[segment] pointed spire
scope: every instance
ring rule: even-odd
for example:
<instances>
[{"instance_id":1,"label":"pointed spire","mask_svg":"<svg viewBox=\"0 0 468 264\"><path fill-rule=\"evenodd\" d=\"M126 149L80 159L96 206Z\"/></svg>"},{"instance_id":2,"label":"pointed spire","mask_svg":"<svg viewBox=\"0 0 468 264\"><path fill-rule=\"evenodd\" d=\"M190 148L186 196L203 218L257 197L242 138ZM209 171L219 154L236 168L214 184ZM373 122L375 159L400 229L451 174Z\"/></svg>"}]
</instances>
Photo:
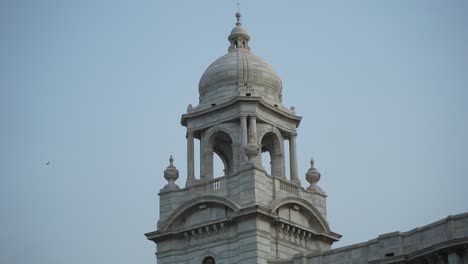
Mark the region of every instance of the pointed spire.
<instances>
[{"instance_id":1,"label":"pointed spire","mask_svg":"<svg viewBox=\"0 0 468 264\"><path fill-rule=\"evenodd\" d=\"M238 26L242 25L240 21L241 15L240 11L239 10L239 3L237 3L237 10L236 17L237 19L236 26Z\"/></svg>"}]
</instances>

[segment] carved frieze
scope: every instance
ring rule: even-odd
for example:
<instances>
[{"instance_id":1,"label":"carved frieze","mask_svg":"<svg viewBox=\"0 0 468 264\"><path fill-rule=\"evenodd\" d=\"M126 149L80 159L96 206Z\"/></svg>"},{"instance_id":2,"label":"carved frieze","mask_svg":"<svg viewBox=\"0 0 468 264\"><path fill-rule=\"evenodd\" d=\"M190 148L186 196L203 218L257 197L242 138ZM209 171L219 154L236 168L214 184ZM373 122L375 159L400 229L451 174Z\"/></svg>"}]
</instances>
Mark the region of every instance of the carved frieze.
<instances>
[{"instance_id":1,"label":"carved frieze","mask_svg":"<svg viewBox=\"0 0 468 264\"><path fill-rule=\"evenodd\" d=\"M224 223L216 223L214 224L208 225L200 227L190 230L184 232L184 236L191 246L197 245L204 244L225 238L225 227Z\"/></svg>"}]
</instances>

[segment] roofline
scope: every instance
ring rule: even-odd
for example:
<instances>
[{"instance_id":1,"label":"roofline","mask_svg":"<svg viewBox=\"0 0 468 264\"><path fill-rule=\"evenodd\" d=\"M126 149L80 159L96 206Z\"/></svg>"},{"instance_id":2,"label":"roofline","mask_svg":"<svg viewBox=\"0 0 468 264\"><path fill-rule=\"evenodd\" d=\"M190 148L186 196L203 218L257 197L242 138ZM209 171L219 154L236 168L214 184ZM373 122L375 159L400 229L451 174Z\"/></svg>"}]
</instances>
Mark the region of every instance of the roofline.
<instances>
[{"instance_id":1,"label":"roofline","mask_svg":"<svg viewBox=\"0 0 468 264\"><path fill-rule=\"evenodd\" d=\"M291 113L269 103L265 101L262 97L256 96L236 96L229 100L213 106L206 105L208 106L199 110L200 111L194 110L181 115L181 121L180 121L183 126L187 126L187 120L193 118L194 118L208 114L212 112L218 111L223 108L233 105L238 102L258 102L262 106L276 113L296 122L296 127L298 127L302 119L302 117Z\"/></svg>"}]
</instances>

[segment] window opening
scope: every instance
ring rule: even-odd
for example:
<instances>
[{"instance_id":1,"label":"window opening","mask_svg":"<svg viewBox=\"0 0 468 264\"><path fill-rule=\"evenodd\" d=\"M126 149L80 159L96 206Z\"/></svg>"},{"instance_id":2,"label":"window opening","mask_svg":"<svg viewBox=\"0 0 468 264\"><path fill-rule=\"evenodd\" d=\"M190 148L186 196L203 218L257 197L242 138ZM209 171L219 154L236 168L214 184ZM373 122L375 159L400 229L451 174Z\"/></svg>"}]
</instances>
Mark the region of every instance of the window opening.
<instances>
[{"instance_id":1,"label":"window opening","mask_svg":"<svg viewBox=\"0 0 468 264\"><path fill-rule=\"evenodd\" d=\"M218 154L214 153L213 158L213 174L214 178L220 177L225 175L224 168L225 170L225 168L224 164L222 160L219 156Z\"/></svg>"},{"instance_id":2,"label":"window opening","mask_svg":"<svg viewBox=\"0 0 468 264\"><path fill-rule=\"evenodd\" d=\"M272 175L271 172L271 159L270 152L268 151L264 151L266 152L262 152L261 157L262 165L266 171L267 175Z\"/></svg>"},{"instance_id":3,"label":"window opening","mask_svg":"<svg viewBox=\"0 0 468 264\"><path fill-rule=\"evenodd\" d=\"M215 264L215 261L213 257L207 257L203 260L202 264Z\"/></svg>"}]
</instances>

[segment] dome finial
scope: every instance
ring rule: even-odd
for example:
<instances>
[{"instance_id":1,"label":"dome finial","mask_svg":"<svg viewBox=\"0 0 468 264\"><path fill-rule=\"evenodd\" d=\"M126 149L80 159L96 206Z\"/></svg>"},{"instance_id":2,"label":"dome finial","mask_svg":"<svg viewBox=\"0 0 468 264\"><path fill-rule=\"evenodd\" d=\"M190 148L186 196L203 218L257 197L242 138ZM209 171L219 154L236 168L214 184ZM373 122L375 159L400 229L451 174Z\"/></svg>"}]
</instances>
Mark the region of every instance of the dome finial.
<instances>
[{"instance_id":1,"label":"dome finial","mask_svg":"<svg viewBox=\"0 0 468 264\"><path fill-rule=\"evenodd\" d=\"M239 10L239 5L240 5L238 1L237 6L237 10L236 17L237 19L236 26L240 26L241 24L240 20L241 16L241 14Z\"/></svg>"},{"instance_id":2,"label":"dome finial","mask_svg":"<svg viewBox=\"0 0 468 264\"><path fill-rule=\"evenodd\" d=\"M228 49L229 52L233 51L237 49L241 49L249 51L251 49L248 45L248 41L250 40L250 36L242 25L241 20L240 22L241 14L239 11L239 2L238 4L238 10L235 15L237 20L236 25L232 30L230 36L229 34L228 39L230 42L230 46Z\"/></svg>"}]
</instances>

